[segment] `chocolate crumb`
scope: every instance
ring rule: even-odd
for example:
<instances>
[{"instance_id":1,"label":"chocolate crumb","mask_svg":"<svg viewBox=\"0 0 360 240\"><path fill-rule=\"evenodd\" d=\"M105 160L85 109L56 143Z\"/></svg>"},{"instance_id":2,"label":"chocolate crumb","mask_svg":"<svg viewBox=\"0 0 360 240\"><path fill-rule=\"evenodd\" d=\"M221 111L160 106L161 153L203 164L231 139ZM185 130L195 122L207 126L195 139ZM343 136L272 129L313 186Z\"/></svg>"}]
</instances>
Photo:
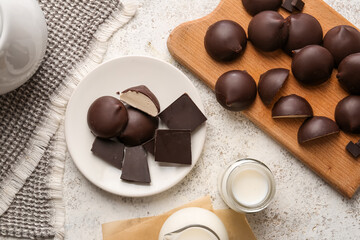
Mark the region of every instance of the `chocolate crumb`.
<instances>
[{"instance_id":1,"label":"chocolate crumb","mask_svg":"<svg viewBox=\"0 0 360 240\"><path fill-rule=\"evenodd\" d=\"M360 141L357 143L356 144L351 141L347 144L346 149L354 158L356 158L360 156Z\"/></svg>"}]
</instances>

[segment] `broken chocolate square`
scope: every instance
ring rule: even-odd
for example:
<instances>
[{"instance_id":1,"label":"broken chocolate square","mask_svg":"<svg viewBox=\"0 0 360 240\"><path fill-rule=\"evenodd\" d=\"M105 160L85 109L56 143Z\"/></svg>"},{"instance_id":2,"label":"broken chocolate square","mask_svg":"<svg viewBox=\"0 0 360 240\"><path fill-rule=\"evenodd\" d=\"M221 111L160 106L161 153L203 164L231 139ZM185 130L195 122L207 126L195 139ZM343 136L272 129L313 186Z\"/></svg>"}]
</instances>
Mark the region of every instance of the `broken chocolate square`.
<instances>
[{"instance_id":1,"label":"broken chocolate square","mask_svg":"<svg viewBox=\"0 0 360 240\"><path fill-rule=\"evenodd\" d=\"M195 130L200 125L207 120L203 113L201 111L186 93L185 93L176 100L169 106L163 111L159 115L160 119L171 129L188 129L191 131Z\"/></svg>"},{"instance_id":2,"label":"broken chocolate square","mask_svg":"<svg viewBox=\"0 0 360 240\"><path fill-rule=\"evenodd\" d=\"M354 158L356 158L360 156L360 146L359 146L356 144L355 144L351 141L347 144L346 149Z\"/></svg>"},{"instance_id":3,"label":"broken chocolate square","mask_svg":"<svg viewBox=\"0 0 360 240\"><path fill-rule=\"evenodd\" d=\"M292 4L292 1L294 0L284 0L284 1L281 6L282 8L291 13L293 12L294 8Z\"/></svg>"},{"instance_id":4,"label":"broken chocolate square","mask_svg":"<svg viewBox=\"0 0 360 240\"><path fill-rule=\"evenodd\" d=\"M124 144L122 143L106 139L101 139L103 138L96 137L93 143L91 150L95 156L96 156L100 158L115 167L119 169L123 168L122 167L122 163L124 154Z\"/></svg>"},{"instance_id":5,"label":"broken chocolate square","mask_svg":"<svg viewBox=\"0 0 360 240\"><path fill-rule=\"evenodd\" d=\"M154 149L155 139L154 138L150 139L150 140L146 142L142 145L145 150L149 153L151 153L154 157Z\"/></svg>"},{"instance_id":6,"label":"broken chocolate square","mask_svg":"<svg viewBox=\"0 0 360 240\"><path fill-rule=\"evenodd\" d=\"M146 183L150 183L151 181L149 169L147 159L147 155L145 151L142 146L138 146L134 147L126 148L125 153L124 161L121 178L123 180L137 182Z\"/></svg>"},{"instance_id":7,"label":"broken chocolate square","mask_svg":"<svg viewBox=\"0 0 360 240\"><path fill-rule=\"evenodd\" d=\"M190 130L165 130L157 130L155 134L155 161L160 162L173 163L182 164L186 164L190 165L192 163L191 150L191 134Z\"/></svg>"},{"instance_id":8,"label":"broken chocolate square","mask_svg":"<svg viewBox=\"0 0 360 240\"><path fill-rule=\"evenodd\" d=\"M292 0L291 5L296 9L299 11L302 11L304 7L305 3L301 0Z\"/></svg>"}]
</instances>

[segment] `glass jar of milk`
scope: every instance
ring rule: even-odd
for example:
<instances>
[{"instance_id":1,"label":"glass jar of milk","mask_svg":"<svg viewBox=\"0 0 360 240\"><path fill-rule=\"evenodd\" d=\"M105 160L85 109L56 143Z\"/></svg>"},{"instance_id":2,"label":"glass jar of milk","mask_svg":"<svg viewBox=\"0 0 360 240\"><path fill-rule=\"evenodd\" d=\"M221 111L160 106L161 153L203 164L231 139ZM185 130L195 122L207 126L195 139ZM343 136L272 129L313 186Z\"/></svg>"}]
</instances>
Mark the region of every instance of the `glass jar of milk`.
<instances>
[{"instance_id":1,"label":"glass jar of milk","mask_svg":"<svg viewBox=\"0 0 360 240\"><path fill-rule=\"evenodd\" d=\"M263 163L254 159L247 158L235 161L228 165L219 178L219 191L225 203L232 209L238 212L251 213L260 211L264 209L269 205L273 198L276 190L274 176L268 167Z\"/></svg>"}]
</instances>

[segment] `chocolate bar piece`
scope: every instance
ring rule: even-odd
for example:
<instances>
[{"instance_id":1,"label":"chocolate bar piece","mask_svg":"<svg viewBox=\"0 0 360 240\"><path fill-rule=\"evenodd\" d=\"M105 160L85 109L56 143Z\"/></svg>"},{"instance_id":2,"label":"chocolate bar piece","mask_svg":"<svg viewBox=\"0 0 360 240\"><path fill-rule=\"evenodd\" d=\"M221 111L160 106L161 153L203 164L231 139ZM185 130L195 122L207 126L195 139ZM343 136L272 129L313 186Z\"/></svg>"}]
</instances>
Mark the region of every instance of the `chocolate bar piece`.
<instances>
[{"instance_id":1,"label":"chocolate bar piece","mask_svg":"<svg viewBox=\"0 0 360 240\"><path fill-rule=\"evenodd\" d=\"M91 150L93 153L95 155L113 166L119 169L123 168L122 167L123 158L124 154L124 144L122 143L106 139L101 139L103 138L96 137L93 143Z\"/></svg>"},{"instance_id":2,"label":"chocolate bar piece","mask_svg":"<svg viewBox=\"0 0 360 240\"><path fill-rule=\"evenodd\" d=\"M160 162L173 163L182 164L186 164L190 165L192 163L191 150L191 134L190 130L167 130L161 129L163 130L157 130L155 134L155 161Z\"/></svg>"},{"instance_id":3,"label":"chocolate bar piece","mask_svg":"<svg viewBox=\"0 0 360 240\"><path fill-rule=\"evenodd\" d=\"M121 178L123 180L135 182L146 183L150 183L151 181L149 169L147 159L147 155L145 151L142 146L138 146L134 147L126 148L125 153L125 155L123 167Z\"/></svg>"},{"instance_id":4,"label":"chocolate bar piece","mask_svg":"<svg viewBox=\"0 0 360 240\"><path fill-rule=\"evenodd\" d=\"M150 139L150 140L146 142L142 145L143 147L146 151L154 156L154 155L155 139L154 138Z\"/></svg>"},{"instance_id":5,"label":"chocolate bar piece","mask_svg":"<svg viewBox=\"0 0 360 240\"><path fill-rule=\"evenodd\" d=\"M356 158L360 156L360 147L357 142L357 144L356 144L351 141L347 144L346 149L354 158Z\"/></svg>"},{"instance_id":6,"label":"chocolate bar piece","mask_svg":"<svg viewBox=\"0 0 360 240\"><path fill-rule=\"evenodd\" d=\"M301 0L292 0L291 5L296 9L299 11L302 11L304 7L305 3Z\"/></svg>"},{"instance_id":7,"label":"chocolate bar piece","mask_svg":"<svg viewBox=\"0 0 360 240\"><path fill-rule=\"evenodd\" d=\"M176 100L169 106L163 111L159 115L160 119L171 129L188 129L191 131L195 130L195 129L208 119L204 115L196 105L186 93L185 93Z\"/></svg>"},{"instance_id":8,"label":"chocolate bar piece","mask_svg":"<svg viewBox=\"0 0 360 240\"><path fill-rule=\"evenodd\" d=\"M286 0L282 3L281 7L287 11L291 13L293 12L294 8L292 4L292 1L294 0Z\"/></svg>"}]
</instances>

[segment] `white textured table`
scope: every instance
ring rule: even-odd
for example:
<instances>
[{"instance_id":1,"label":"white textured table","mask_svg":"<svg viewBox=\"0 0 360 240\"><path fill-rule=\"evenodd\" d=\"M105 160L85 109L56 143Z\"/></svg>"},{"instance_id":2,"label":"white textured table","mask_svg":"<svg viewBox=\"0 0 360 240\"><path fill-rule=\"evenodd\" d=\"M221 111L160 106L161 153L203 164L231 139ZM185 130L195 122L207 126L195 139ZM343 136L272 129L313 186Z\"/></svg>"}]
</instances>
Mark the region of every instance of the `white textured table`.
<instances>
[{"instance_id":1,"label":"white textured table","mask_svg":"<svg viewBox=\"0 0 360 240\"><path fill-rule=\"evenodd\" d=\"M218 0L140 0L140 7L136 17L117 34L116 33L112 40L105 60L124 55L149 55L169 62L182 70L190 79L198 89L203 100L207 117L207 137L202 156L190 174L179 184L164 193L151 197L136 199L119 197L100 190L84 178L74 165L71 159L67 157L64 181L64 193L66 209L66 239L101 239L101 223L123 219L156 215L205 195L211 194L215 207L224 207L217 190L217 178L219 173L229 161L249 156L265 162L274 172L277 183L277 193L273 203L265 211L247 216L254 233L258 239L360 239L360 193L355 194L352 200L348 200L339 194L280 146L239 113L233 113L225 110L218 104L212 91L185 69L173 60L167 50L166 43L169 33L180 23L204 16L212 11L218 4ZM360 27L360 0L325 0L329 4L357 26Z\"/></svg>"}]
</instances>

